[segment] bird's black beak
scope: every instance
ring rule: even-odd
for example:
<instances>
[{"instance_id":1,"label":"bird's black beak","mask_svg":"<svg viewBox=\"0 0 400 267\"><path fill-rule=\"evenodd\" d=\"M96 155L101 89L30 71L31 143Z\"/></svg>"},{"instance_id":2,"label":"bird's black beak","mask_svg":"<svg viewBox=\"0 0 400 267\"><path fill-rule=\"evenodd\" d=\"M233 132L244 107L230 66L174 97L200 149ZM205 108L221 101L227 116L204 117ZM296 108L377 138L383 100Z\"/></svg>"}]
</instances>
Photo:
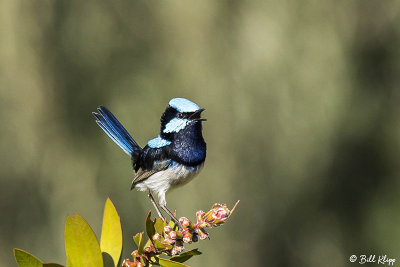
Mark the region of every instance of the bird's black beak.
<instances>
[{"instance_id":1,"label":"bird's black beak","mask_svg":"<svg viewBox=\"0 0 400 267\"><path fill-rule=\"evenodd\" d=\"M202 118L200 117L201 113L206 109L203 108L201 109L200 109L196 111L191 115L189 119L191 119L195 121L205 121L208 119Z\"/></svg>"}]
</instances>

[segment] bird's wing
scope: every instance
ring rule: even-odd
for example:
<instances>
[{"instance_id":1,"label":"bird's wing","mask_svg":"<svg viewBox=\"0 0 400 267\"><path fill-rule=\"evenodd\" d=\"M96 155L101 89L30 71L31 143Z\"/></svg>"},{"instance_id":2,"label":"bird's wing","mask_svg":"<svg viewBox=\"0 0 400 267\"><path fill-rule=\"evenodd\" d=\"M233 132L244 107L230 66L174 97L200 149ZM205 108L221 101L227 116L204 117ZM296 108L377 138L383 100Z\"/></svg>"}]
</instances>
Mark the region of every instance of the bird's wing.
<instances>
[{"instance_id":1,"label":"bird's wing","mask_svg":"<svg viewBox=\"0 0 400 267\"><path fill-rule=\"evenodd\" d=\"M144 180L148 178L152 175L156 173L167 169L171 163L172 160L165 156L161 149L146 149L146 147L143 155L144 159L140 167L136 172L134 179L133 178L131 189L135 188L136 184L137 184Z\"/></svg>"},{"instance_id":2,"label":"bird's wing","mask_svg":"<svg viewBox=\"0 0 400 267\"><path fill-rule=\"evenodd\" d=\"M136 184L146 179L155 173L159 172L156 170L147 170L139 169L138 172L136 172L134 179L133 178L131 189L135 188Z\"/></svg>"}]
</instances>

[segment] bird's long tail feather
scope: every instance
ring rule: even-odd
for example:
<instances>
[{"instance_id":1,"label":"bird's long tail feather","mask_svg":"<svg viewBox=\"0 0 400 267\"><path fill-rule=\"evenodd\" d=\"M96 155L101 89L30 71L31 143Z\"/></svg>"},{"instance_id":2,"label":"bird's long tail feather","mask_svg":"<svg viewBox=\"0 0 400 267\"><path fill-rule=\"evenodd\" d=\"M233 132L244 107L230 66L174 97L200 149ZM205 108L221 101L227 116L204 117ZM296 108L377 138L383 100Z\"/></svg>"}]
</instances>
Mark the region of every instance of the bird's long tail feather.
<instances>
[{"instance_id":1,"label":"bird's long tail feather","mask_svg":"<svg viewBox=\"0 0 400 267\"><path fill-rule=\"evenodd\" d=\"M96 122L109 137L119 146L123 149L125 153L131 156L134 161L140 153L142 149L134 140L123 126L107 108L103 106L99 106L97 109L99 113L93 112L92 114L96 117Z\"/></svg>"}]
</instances>

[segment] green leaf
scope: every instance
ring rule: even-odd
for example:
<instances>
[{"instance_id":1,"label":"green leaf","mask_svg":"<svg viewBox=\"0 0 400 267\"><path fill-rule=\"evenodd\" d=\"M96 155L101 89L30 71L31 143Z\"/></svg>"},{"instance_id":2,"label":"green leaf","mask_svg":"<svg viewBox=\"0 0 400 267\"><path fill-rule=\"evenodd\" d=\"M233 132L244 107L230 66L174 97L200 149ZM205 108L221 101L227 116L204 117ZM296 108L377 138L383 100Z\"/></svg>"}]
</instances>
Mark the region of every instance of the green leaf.
<instances>
[{"instance_id":1,"label":"green leaf","mask_svg":"<svg viewBox=\"0 0 400 267\"><path fill-rule=\"evenodd\" d=\"M67 254L67 261L66 266L68 267L72 267L72 264L69 256Z\"/></svg>"},{"instance_id":2,"label":"green leaf","mask_svg":"<svg viewBox=\"0 0 400 267\"><path fill-rule=\"evenodd\" d=\"M75 213L72 217L68 216L65 225L65 244L66 254L69 259L66 266L71 266L76 267L83 266L88 267L92 266L94 267L103 266L103 261L101 252L99 244L95 235L93 231L86 221L79 215Z\"/></svg>"},{"instance_id":3,"label":"green leaf","mask_svg":"<svg viewBox=\"0 0 400 267\"><path fill-rule=\"evenodd\" d=\"M143 254L144 246L145 246L144 237L144 232L140 232L142 233L138 233L133 237L134 241L136 244L138 248L138 254L141 255Z\"/></svg>"},{"instance_id":4,"label":"green leaf","mask_svg":"<svg viewBox=\"0 0 400 267\"><path fill-rule=\"evenodd\" d=\"M64 266L59 264L53 263L43 263L43 267L64 267Z\"/></svg>"},{"instance_id":5,"label":"green leaf","mask_svg":"<svg viewBox=\"0 0 400 267\"><path fill-rule=\"evenodd\" d=\"M163 249L168 249L168 250L172 249L173 246L169 244L164 244L162 243L158 240L153 240L153 243L157 250L160 251L165 250Z\"/></svg>"},{"instance_id":6,"label":"green leaf","mask_svg":"<svg viewBox=\"0 0 400 267\"><path fill-rule=\"evenodd\" d=\"M150 248L151 243L152 245L152 240L148 239L145 245L144 246L145 249Z\"/></svg>"},{"instance_id":7,"label":"green leaf","mask_svg":"<svg viewBox=\"0 0 400 267\"><path fill-rule=\"evenodd\" d=\"M104 267L115 267L114 261L113 260L111 256L111 255L106 252L102 252L103 263Z\"/></svg>"},{"instance_id":8,"label":"green leaf","mask_svg":"<svg viewBox=\"0 0 400 267\"><path fill-rule=\"evenodd\" d=\"M41 261L37 258L31 254L21 249L14 248L14 256L19 267L42 267L43 265Z\"/></svg>"},{"instance_id":9,"label":"green leaf","mask_svg":"<svg viewBox=\"0 0 400 267\"><path fill-rule=\"evenodd\" d=\"M160 257L158 263L159 261L160 266L167 267L188 267L188 265L170 260L161 258Z\"/></svg>"},{"instance_id":10,"label":"green leaf","mask_svg":"<svg viewBox=\"0 0 400 267\"><path fill-rule=\"evenodd\" d=\"M150 240L152 240L153 235L155 234L154 223L150 218L151 216L151 211L150 211L147 216L146 219L145 224L146 232Z\"/></svg>"},{"instance_id":11,"label":"green leaf","mask_svg":"<svg viewBox=\"0 0 400 267\"><path fill-rule=\"evenodd\" d=\"M168 222L168 225L175 231L179 229L177 228L179 228L177 224L175 224L175 222L171 220Z\"/></svg>"},{"instance_id":12,"label":"green leaf","mask_svg":"<svg viewBox=\"0 0 400 267\"><path fill-rule=\"evenodd\" d=\"M142 266L146 266L146 263L143 256L142 258L141 256L140 261L142 265ZM151 264L149 264L150 267L153 265Z\"/></svg>"},{"instance_id":13,"label":"green leaf","mask_svg":"<svg viewBox=\"0 0 400 267\"><path fill-rule=\"evenodd\" d=\"M197 255L201 255L202 253L196 249L192 249L194 250L187 251L171 258L172 261L181 262L181 263L186 261L192 257L193 256Z\"/></svg>"},{"instance_id":14,"label":"green leaf","mask_svg":"<svg viewBox=\"0 0 400 267\"><path fill-rule=\"evenodd\" d=\"M107 198L105 205L103 219L102 231L100 245L101 251L105 252L111 256L116 267L118 264L122 249L122 230L119 216L113 204L109 198Z\"/></svg>"},{"instance_id":15,"label":"green leaf","mask_svg":"<svg viewBox=\"0 0 400 267\"><path fill-rule=\"evenodd\" d=\"M156 234L157 233L161 235L163 235L164 226L166 225L166 222L164 221L160 218L156 218L155 221L154 226Z\"/></svg>"}]
</instances>

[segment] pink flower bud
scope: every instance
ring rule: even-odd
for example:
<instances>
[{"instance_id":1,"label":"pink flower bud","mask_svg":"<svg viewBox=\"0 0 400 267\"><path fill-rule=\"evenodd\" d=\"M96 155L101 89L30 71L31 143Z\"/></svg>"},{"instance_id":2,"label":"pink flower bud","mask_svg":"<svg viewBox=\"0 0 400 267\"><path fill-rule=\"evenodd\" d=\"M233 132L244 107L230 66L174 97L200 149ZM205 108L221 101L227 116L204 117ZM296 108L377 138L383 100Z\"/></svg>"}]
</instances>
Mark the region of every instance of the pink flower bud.
<instances>
[{"instance_id":1,"label":"pink flower bud","mask_svg":"<svg viewBox=\"0 0 400 267\"><path fill-rule=\"evenodd\" d=\"M208 234L206 233L203 233L199 234L200 241L201 240L203 240L207 238L208 236Z\"/></svg>"},{"instance_id":2,"label":"pink flower bud","mask_svg":"<svg viewBox=\"0 0 400 267\"><path fill-rule=\"evenodd\" d=\"M173 248L170 252L172 256L178 255L177 254L177 252L175 248Z\"/></svg>"},{"instance_id":3,"label":"pink flower bud","mask_svg":"<svg viewBox=\"0 0 400 267\"><path fill-rule=\"evenodd\" d=\"M161 235L158 233L157 233L153 235L152 239L155 240L160 240L161 239Z\"/></svg>"},{"instance_id":4,"label":"pink flower bud","mask_svg":"<svg viewBox=\"0 0 400 267\"><path fill-rule=\"evenodd\" d=\"M134 263L129 260L129 259L125 259L122 264L123 267L128 267L135 266L132 264Z\"/></svg>"},{"instance_id":5,"label":"pink flower bud","mask_svg":"<svg viewBox=\"0 0 400 267\"><path fill-rule=\"evenodd\" d=\"M183 241L186 243L190 243L188 244L192 243L192 233L191 235L188 231L187 233L183 235Z\"/></svg>"},{"instance_id":6,"label":"pink flower bud","mask_svg":"<svg viewBox=\"0 0 400 267\"><path fill-rule=\"evenodd\" d=\"M140 266L143 267L143 266L140 261L134 260L134 262L132 262L128 259L125 259L122 264L123 267L136 267Z\"/></svg>"},{"instance_id":7,"label":"pink flower bud","mask_svg":"<svg viewBox=\"0 0 400 267\"><path fill-rule=\"evenodd\" d=\"M179 246L177 244L174 248L176 249L178 253L180 253L184 250L184 246L183 245Z\"/></svg>"},{"instance_id":8,"label":"pink flower bud","mask_svg":"<svg viewBox=\"0 0 400 267\"><path fill-rule=\"evenodd\" d=\"M138 255L138 250L136 250L131 253L131 254L133 258L140 257L139 253Z\"/></svg>"},{"instance_id":9,"label":"pink flower bud","mask_svg":"<svg viewBox=\"0 0 400 267\"><path fill-rule=\"evenodd\" d=\"M203 212L199 212L195 215L198 217L198 221L195 227L200 228L208 227L208 228L217 226L224 223L229 218L231 211L227 208L226 204L222 204L216 203L212 206L212 209L206 213Z\"/></svg>"},{"instance_id":10,"label":"pink flower bud","mask_svg":"<svg viewBox=\"0 0 400 267\"><path fill-rule=\"evenodd\" d=\"M208 227L215 227L219 225L224 223L229 217L230 211L227 209L225 204L224 204L212 209L212 220L208 221Z\"/></svg>"},{"instance_id":11,"label":"pink flower bud","mask_svg":"<svg viewBox=\"0 0 400 267\"><path fill-rule=\"evenodd\" d=\"M200 239L203 240L208 237L208 234L204 229L200 228L201 229L197 229L197 233L198 233Z\"/></svg>"},{"instance_id":12,"label":"pink flower bud","mask_svg":"<svg viewBox=\"0 0 400 267\"><path fill-rule=\"evenodd\" d=\"M184 229L188 228L191 224L191 221L185 217L181 217L179 220L179 221Z\"/></svg>"},{"instance_id":13,"label":"pink flower bud","mask_svg":"<svg viewBox=\"0 0 400 267\"><path fill-rule=\"evenodd\" d=\"M177 235L176 231L172 231L169 233L169 237L174 240L176 240L177 236Z\"/></svg>"},{"instance_id":14,"label":"pink flower bud","mask_svg":"<svg viewBox=\"0 0 400 267\"><path fill-rule=\"evenodd\" d=\"M182 236L183 236L191 231L189 230L191 229L184 229L182 232Z\"/></svg>"},{"instance_id":15,"label":"pink flower bud","mask_svg":"<svg viewBox=\"0 0 400 267\"><path fill-rule=\"evenodd\" d=\"M174 255L180 254L184 249L183 243L182 240L177 240L175 245L173 249L171 250L171 254Z\"/></svg>"},{"instance_id":16,"label":"pink flower bud","mask_svg":"<svg viewBox=\"0 0 400 267\"><path fill-rule=\"evenodd\" d=\"M168 225L167 224L164 228L164 232L165 234L169 234L172 230L172 228Z\"/></svg>"},{"instance_id":17,"label":"pink flower bud","mask_svg":"<svg viewBox=\"0 0 400 267\"><path fill-rule=\"evenodd\" d=\"M171 250L171 254L173 255L177 255L179 253L177 248L175 247Z\"/></svg>"},{"instance_id":18,"label":"pink flower bud","mask_svg":"<svg viewBox=\"0 0 400 267\"><path fill-rule=\"evenodd\" d=\"M197 211L196 214L197 222L203 221L203 217L205 213L201 210L199 211Z\"/></svg>"},{"instance_id":19,"label":"pink flower bud","mask_svg":"<svg viewBox=\"0 0 400 267\"><path fill-rule=\"evenodd\" d=\"M222 220L226 220L229 214L229 210L228 210L225 208L217 208L214 212L216 219Z\"/></svg>"}]
</instances>

